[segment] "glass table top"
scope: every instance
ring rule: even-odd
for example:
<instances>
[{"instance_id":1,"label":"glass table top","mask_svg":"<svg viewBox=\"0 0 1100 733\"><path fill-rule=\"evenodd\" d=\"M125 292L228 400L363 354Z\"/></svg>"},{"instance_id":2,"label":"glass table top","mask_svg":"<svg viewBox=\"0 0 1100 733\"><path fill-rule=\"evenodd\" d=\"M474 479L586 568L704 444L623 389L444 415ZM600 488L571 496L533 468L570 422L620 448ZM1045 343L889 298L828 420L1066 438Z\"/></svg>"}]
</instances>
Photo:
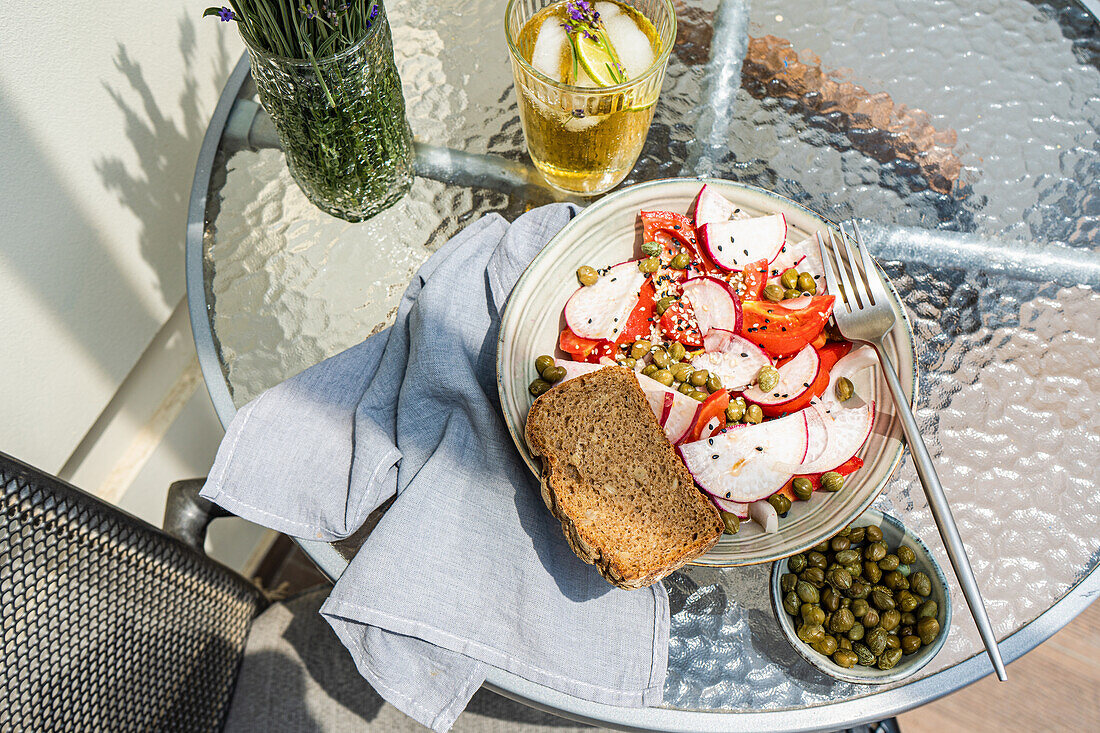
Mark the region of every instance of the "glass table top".
<instances>
[{"instance_id":1,"label":"glass table top","mask_svg":"<svg viewBox=\"0 0 1100 733\"><path fill-rule=\"evenodd\" d=\"M920 423L954 509L994 626L1001 637L1020 629L1053 605L1094 568L1100 555L1100 413L1094 409L1100 390L1100 25L1081 5L1066 1L831 0L824 2L677 1L680 31L643 155L624 184L674 176L709 175L774 190L834 220L858 217L869 244L902 296L917 333ZM292 183L279 150L264 147L262 117L250 137L226 131L213 161L201 240L204 303L221 377L238 407L266 388L386 327L415 269L437 248L471 221L492 211L511 219L557 195L535 184L527 162L502 26L502 2L426 3L401 0L387 4L410 121L419 146L421 176L402 202L368 222L350 225L314 209ZM665 707L690 710L780 711L876 695L883 690L833 681L808 666L787 644L772 617L764 566L731 570L688 568L667 580L673 615ZM950 567L908 456L875 506L904 519ZM933 675L983 651L956 583L955 623L944 649L917 677ZM253 95L248 81L235 94L246 111Z\"/></svg>"}]
</instances>

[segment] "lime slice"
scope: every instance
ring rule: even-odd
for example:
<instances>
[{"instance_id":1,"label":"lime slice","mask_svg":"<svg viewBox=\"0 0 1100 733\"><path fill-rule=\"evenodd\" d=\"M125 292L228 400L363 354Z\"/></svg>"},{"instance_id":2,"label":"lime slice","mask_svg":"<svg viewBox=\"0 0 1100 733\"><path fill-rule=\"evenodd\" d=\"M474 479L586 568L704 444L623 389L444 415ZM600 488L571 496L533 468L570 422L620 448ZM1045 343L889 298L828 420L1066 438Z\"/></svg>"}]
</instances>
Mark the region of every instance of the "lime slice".
<instances>
[{"instance_id":1,"label":"lime slice","mask_svg":"<svg viewBox=\"0 0 1100 733\"><path fill-rule=\"evenodd\" d=\"M582 33L575 38L575 47L581 64L588 76L597 84L602 87L613 86L622 82L623 78L616 68L617 61L600 41L585 37Z\"/></svg>"}]
</instances>

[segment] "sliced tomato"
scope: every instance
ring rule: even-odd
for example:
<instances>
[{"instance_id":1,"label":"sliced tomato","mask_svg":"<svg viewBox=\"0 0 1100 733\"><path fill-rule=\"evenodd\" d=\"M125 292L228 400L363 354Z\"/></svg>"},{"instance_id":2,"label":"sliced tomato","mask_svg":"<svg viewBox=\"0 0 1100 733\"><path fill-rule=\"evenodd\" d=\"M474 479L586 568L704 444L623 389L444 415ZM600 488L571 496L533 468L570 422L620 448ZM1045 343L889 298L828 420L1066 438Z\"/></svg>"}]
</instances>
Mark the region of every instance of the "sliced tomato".
<instances>
[{"instance_id":1,"label":"sliced tomato","mask_svg":"<svg viewBox=\"0 0 1100 733\"><path fill-rule=\"evenodd\" d=\"M815 491L820 490L821 486L820 481L825 472L821 473L798 475L793 476L778 492L788 497L793 503L797 501L793 491L793 482L795 478L803 477L808 479L811 483ZM862 459L857 456L854 456L833 470L841 475L846 477L863 467L864 463Z\"/></svg>"},{"instance_id":2,"label":"sliced tomato","mask_svg":"<svg viewBox=\"0 0 1100 733\"><path fill-rule=\"evenodd\" d=\"M755 300L761 300L768 277L768 261L765 259L761 259L746 266L742 271L742 275L744 286L744 291L742 295L742 301Z\"/></svg>"},{"instance_id":3,"label":"sliced tomato","mask_svg":"<svg viewBox=\"0 0 1100 733\"><path fill-rule=\"evenodd\" d=\"M689 303L682 299L674 302L660 318L660 328L669 341L679 341L686 349L691 350L703 348L703 340L702 335L699 331L696 319Z\"/></svg>"},{"instance_id":4,"label":"sliced tomato","mask_svg":"<svg viewBox=\"0 0 1100 733\"><path fill-rule=\"evenodd\" d=\"M821 396L828 387L830 380L830 371L837 361L848 353L852 347L851 342L832 342L816 350L820 361L818 372L810 387L799 397L779 407L775 406L761 405L761 409L765 416L775 417L796 412L808 406L813 398ZM777 366L781 366L790 359L784 359L779 362Z\"/></svg>"},{"instance_id":5,"label":"sliced tomato","mask_svg":"<svg viewBox=\"0 0 1100 733\"><path fill-rule=\"evenodd\" d=\"M655 308L655 290L651 280L647 278L640 290L638 302L631 311L626 323L617 340L616 344L630 343L650 336L651 328L651 323L649 319L653 316Z\"/></svg>"},{"instance_id":6,"label":"sliced tomato","mask_svg":"<svg viewBox=\"0 0 1100 733\"><path fill-rule=\"evenodd\" d=\"M823 330L812 342L811 340L811 345L817 350L821 349L825 346L828 341L828 334Z\"/></svg>"},{"instance_id":7,"label":"sliced tomato","mask_svg":"<svg viewBox=\"0 0 1100 733\"><path fill-rule=\"evenodd\" d=\"M771 355L777 357L793 355L818 337L831 314L835 297L830 295L812 297L808 306L798 310L789 310L781 306L762 301L747 301L742 305L743 317L742 336L758 345Z\"/></svg>"},{"instance_id":8,"label":"sliced tomato","mask_svg":"<svg viewBox=\"0 0 1100 733\"><path fill-rule=\"evenodd\" d=\"M703 430L712 419L717 417L719 421L719 429L726 424L725 411L730 402L728 390L719 390L708 396L706 400L702 403L696 415L696 421L691 431L687 441L696 441L700 439Z\"/></svg>"},{"instance_id":9,"label":"sliced tomato","mask_svg":"<svg viewBox=\"0 0 1100 733\"><path fill-rule=\"evenodd\" d=\"M594 359L589 358L595 354L602 341L583 338L576 335L569 329L567 328L561 331L559 338L559 347L570 355L574 361L584 362L585 361L598 361L598 357Z\"/></svg>"},{"instance_id":10,"label":"sliced tomato","mask_svg":"<svg viewBox=\"0 0 1100 733\"><path fill-rule=\"evenodd\" d=\"M641 211L640 215L643 223L643 241L655 241L664 245L671 245L674 241L687 248L693 253L697 252L693 222L684 215L669 211Z\"/></svg>"}]
</instances>

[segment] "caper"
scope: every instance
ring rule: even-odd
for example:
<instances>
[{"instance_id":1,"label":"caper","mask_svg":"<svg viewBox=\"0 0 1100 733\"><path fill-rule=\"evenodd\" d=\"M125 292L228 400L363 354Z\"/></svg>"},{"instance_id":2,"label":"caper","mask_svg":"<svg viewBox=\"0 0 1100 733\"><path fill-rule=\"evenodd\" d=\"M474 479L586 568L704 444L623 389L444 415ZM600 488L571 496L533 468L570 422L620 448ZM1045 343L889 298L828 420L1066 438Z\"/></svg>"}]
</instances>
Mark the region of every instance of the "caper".
<instances>
[{"instance_id":1,"label":"caper","mask_svg":"<svg viewBox=\"0 0 1100 733\"><path fill-rule=\"evenodd\" d=\"M709 395L706 391L700 390L693 390L687 394L688 396L700 402L705 401Z\"/></svg>"},{"instance_id":2,"label":"caper","mask_svg":"<svg viewBox=\"0 0 1100 733\"><path fill-rule=\"evenodd\" d=\"M667 296L661 298L655 303L655 309L659 315L663 315L671 305L675 302L675 298Z\"/></svg>"},{"instance_id":3,"label":"caper","mask_svg":"<svg viewBox=\"0 0 1100 733\"><path fill-rule=\"evenodd\" d=\"M838 473L834 471L829 471L822 475L820 481L821 488L830 492L837 492L843 487L844 481L843 477Z\"/></svg>"},{"instance_id":4,"label":"caper","mask_svg":"<svg viewBox=\"0 0 1100 733\"><path fill-rule=\"evenodd\" d=\"M831 613L837 611L840 607L841 596L831 587L825 587L821 593L821 604L823 608Z\"/></svg>"},{"instance_id":5,"label":"caper","mask_svg":"<svg viewBox=\"0 0 1100 733\"><path fill-rule=\"evenodd\" d=\"M879 542L884 538L880 527L874 526L873 525L866 528L865 537L868 542Z\"/></svg>"},{"instance_id":6,"label":"caper","mask_svg":"<svg viewBox=\"0 0 1100 733\"><path fill-rule=\"evenodd\" d=\"M694 390L692 386L688 381L679 385L678 391L688 397Z\"/></svg>"},{"instance_id":7,"label":"caper","mask_svg":"<svg viewBox=\"0 0 1100 733\"><path fill-rule=\"evenodd\" d=\"M854 562L843 566L849 573L853 579L853 584L862 574L862 563L858 560Z\"/></svg>"},{"instance_id":8,"label":"caper","mask_svg":"<svg viewBox=\"0 0 1100 733\"><path fill-rule=\"evenodd\" d=\"M723 387L720 377L716 374L711 374L707 379L705 384L706 390L710 393L714 393L724 388Z\"/></svg>"},{"instance_id":9,"label":"caper","mask_svg":"<svg viewBox=\"0 0 1100 733\"><path fill-rule=\"evenodd\" d=\"M895 609L890 609L885 611L881 615L879 626L889 632L895 631L900 623L900 612Z\"/></svg>"},{"instance_id":10,"label":"caper","mask_svg":"<svg viewBox=\"0 0 1100 733\"><path fill-rule=\"evenodd\" d=\"M852 397L854 393L854 386L851 380L846 377L839 377L835 386L835 394L838 400L842 402L846 401Z\"/></svg>"},{"instance_id":11,"label":"caper","mask_svg":"<svg viewBox=\"0 0 1100 733\"><path fill-rule=\"evenodd\" d=\"M898 569L900 562L896 554L887 554L878 563L880 568L885 571L892 571Z\"/></svg>"},{"instance_id":12,"label":"caper","mask_svg":"<svg viewBox=\"0 0 1100 733\"><path fill-rule=\"evenodd\" d=\"M671 359L675 361L679 361L683 359L686 353L686 350L682 343L677 341L672 343L668 348L667 351Z\"/></svg>"},{"instance_id":13,"label":"caper","mask_svg":"<svg viewBox=\"0 0 1100 733\"><path fill-rule=\"evenodd\" d=\"M763 417L762 409L757 404L752 404L747 406L744 413L743 420L745 423L754 424L762 423Z\"/></svg>"},{"instance_id":14,"label":"caper","mask_svg":"<svg viewBox=\"0 0 1100 733\"><path fill-rule=\"evenodd\" d=\"M897 569L884 574L882 581L883 585L894 591L908 590L908 581Z\"/></svg>"},{"instance_id":15,"label":"caper","mask_svg":"<svg viewBox=\"0 0 1100 733\"><path fill-rule=\"evenodd\" d=\"M780 277L780 282L784 288L789 289L796 288L798 284L799 274L795 268L789 268L782 273Z\"/></svg>"},{"instance_id":16,"label":"caper","mask_svg":"<svg viewBox=\"0 0 1100 733\"><path fill-rule=\"evenodd\" d=\"M844 649L838 649L832 656L834 663L843 668L852 668L858 661L858 657L854 652Z\"/></svg>"},{"instance_id":17,"label":"caper","mask_svg":"<svg viewBox=\"0 0 1100 733\"><path fill-rule=\"evenodd\" d=\"M826 556L822 553L815 550L807 554L807 562L810 567L825 569L828 563Z\"/></svg>"},{"instance_id":18,"label":"caper","mask_svg":"<svg viewBox=\"0 0 1100 733\"><path fill-rule=\"evenodd\" d=\"M586 265L578 268L576 275L581 284L585 286L590 286L596 283L598 279L598 274L595 269Z\"/></svg>"},{"instance_id":19,"label":"caper","mask_svg":"<svg viewBox=\"0 0 1100 733\"><path fill-rule=\"evenodd\" d=\"M851 605L851 609L855 618L862 618L870 609L870 607L866 600L862 599L854 599Z\"/></svg>"},{"instance_id":20,"label":"caper","mask_svg":"<svg viewBox=\"0 0 1100 733\"><path fill-rule=\"evenodd\" d=\"M653 362L663 369L668 367L671 362L670 358L665 350L657 347L652 353L651 357Z\"/></svg>"},{"instance_id":21,"label":"caper","mask_svg":"<svg viewBox=\"0 0 1100 733\"><path fill-rule=\"evenodd\" d=\"M808 568L800 574L800 579L810 584L816 588L821 588L824 584L824 571L819 568Z\"/></svg>"},{"instance_id":22,"label":"caper","mask_svg":"<svg viewBox=\"0 0 1100 733\"><path fill-rule=\"evenodd\" d=\"M838 641L838 647L843 650L852 651L852 641L845 637L841 637Z\"/></svg>"},{"instance_id":23,"label":"caper","mask_svg":"<svg viewBox=\"0 0 1100 733\"><path fill-rule=\"evenodd\" d=\"M627 357L622 361L622 365L627 368L632 370L636 368L637 360L632 357Z\"/></svg>"},{"instance_id":24,"label":"caper","mask_svg":"<svg viewBox=\"0 0 1100 733\"><path fill-rule=\"evenodd\" d=\"M916 555L913 549L905 545L902 545L897 548L896 553L901 564L906 565L913 564L916 560Z\"/></svg>"},{"instance_id":25,"label":"caper","mask_svg":"<svg viewBox=\"0 0 1100 733\"><path fill-rule=\"evenodd\" d=\"M894 608L895 602L893 598L888 592L879 590L873 590L870 599L872 604L881 611L886 611Z\"/></svg>"},{"instance_id":26,"label":"caper","mask_svg":"<svg viewBox=\"0 0 1100 733\"><path fill-rule=\"evenodd\" d=\"M835 633L844 633L851 629L855 623L855 619L850 609L839 609L833 614L828 628Z\"/></svg>"},{"instance_id":27,"label":"caper","mask_svg":"<svg viewBox=\"0 0 1100 733\"><path fill-rule=\"evenodd\" d=\"M852 585L848 592L849 596L855 599L866 599L870 592L870 586L862 581L860 580L854 580Z\"/></svg>"},{"instance_id":28,"label":"caper","mask_svg":"<svg viewBox=\"0 0 1100 733\"><path fill-rule=\"evenodd\" d=\"M644 258L638 261L638 266L640 271L647 274L656 273L660 266L660 260L654 256L649 256L651 257Z\"/></svg>"},{"instance_id":29,"label":"caper","mask_svg":"<svg viewBox=\"0 0 1100 733\"><path fill-rule=\"evenodd\" d=\"M849 548L837 552L835 556L836 561L842 565L846 566L859 561L860 554L858 550Z\"/></svg>"},{"instance_id":30,"label":"caper","mask_svg":"<svg viewBox=\"0 0 1100 733\"><path fill-rule=\"evenodd\" d=\"M817 552L824 553L829 551L828 542L829 541L825 540L815 545L811 549Z\"/></svg>"},{"instance_id":31,"label":"caper","mask_svg":"<svg viewBox=\"0 0 1100 733\"><path fill-rule=\"evenodd\" d=\"M853 545L857 545L863 542L865 535L866 527L855 527L849 536L850 541Z\"/></svg>"},{"instance_id":32,"label":"caper","mask_svg":"<svg viewBox=\"0 0 1100 733\"><path fill-rule=\"evenodd\" d=\"M865 643L853 642L852 649L857 657L858 664L865 666L872 666L877 662L877 657Z\"/></svg>"},{"instance_id":33,"label":"caper","mask_svg":"<svg viewBox=\"0 0 1100 733\"><path fill-rule=\"evenodd\" d=\"M542 379L552 384L557 383L566 377L566 368L558 366L553 366L542 372Z\"/></svg>"},{"instance_id":34,"label":"caper","mask_svg":"<svg viewBox=\"0 0 1100 733\"><path fill-rule=\"evenodd\" d=\"M796 477L792 483L792 489L797 499L804 501L808 500L812 497L813 491L813 486L809 479L802 477Z\"/></svg>"},{"instance_id":35,"label":"caper","mask_svg":"<svg viewBox=\"0 0 1100 733\"><path fill-rule=\"evenodd\" d=\"M819 606L809 603L803 603L800 608L800 614L805 624L812 625L820 625L824 624L826 616L825 611Z\"/></svg>"},{"instance_id":36,"label":"caper","mask_svg":"<svg viewBox=\"0 0 1100 733\"><path fill-rule=\"evenodd\" d=\"M899 637L899 638L903 639L907 636L915 635L915 626L902 624L897 628L896 633Z\"/></svg>"},{"instance_id":37,"label":"caper","mask_svg":"<svg viewBox=\"0 0 1100 733\"><path fill-rule=\"evenodd\" d=\"M769 284L764 288L763 293L764 298L772 302L778 302L783 300L784 292L784 288L775 284Z\"/></svg>"},{"instance_id":38,"label":"caper","mask_svg":"<svg viewBox=\"0 0 1100 733\"><path fill-rule=\"evenodd\" d=\"M812 646L818 652L826 656L831 656L837 650L838 646L836 638L830 635L826 635L823 639Z\"/></svg>"},{"instance_id":39,"label":"caper","mask_svg":"<svg viewBox=\"0 0 1100 733\"><path fill-rule=\"evenodd\" d=\"M652 377L659 369L656 364L648 364L642 369L641 373L648 377Z\"/></svg>"},{"instance_id":40,"label":"caper","mask_svg":"<svg viewBox=\"0 0 1100 733\"><path fill-rule=\"evenodd\" d=\"M800 553L789 557L787 561L788 570L793 573L799 573L807 567L806 558L804 554Z\"/></svg>"},{"instance_id":41,"label":"caper","mask_svg":"<svg viewBox=\"0 0 1100 733\"><path fill-rule=\"evenodd\" d=\"M927 600L919 606L916 612L916 616L918 620L925 618L934 618L938 616L938 603L934 600Z\"/></svg>"},{"instance_id":42,"label":"caper","mask_svg":"<svg viewBox=\"0 0 1100 733\"><path fill-rule=\"evenodd\" d=\"M798 278L796 287L803 292L812 295L816 294L817 290L816 282L813 276L808 273L801 273Z\"/></svg>"},{"instance_id":43,"label":"caper","mask_svg":"<svg viewBox=\"0 0 1100 733\"><path fill-rule=\"evenodd\" d=\"M540 378L532 381L529 386L529 391L533 396L537 397L543 394L551 388L551 384Z\"/></svg>"},{"instance_id":44,"label":"caper","mask_svg":"<svg viewBox=\"0 0 1100 733\"><path fill-rule=\"evenodd\" d=\"M869 629L877 626L881 620L879 612L873 608L869 608L861 620L864 626Z\"/></svg>"},{"instance_id":45,"label":"caper","mask_svg":"<svg viewBox=\"0 0 1100 733\"><path fill-rule=\"evenodd\" d=\"M864 550L864 558L869 561L877 562L883 559L887 553L887 549L886 544L880 541L872 541Z\"/></svg>"},{"instance_id":46,"label":"caper","mask_svg":"<svg viewBox=\"0 0 1100 733\"><path fill-rule=\"evenodd\" d=\"M674 380L672 374L666 369L659 369L650 376L654 379L666 387L671 386Z\"/></svg>"},{"instance_id":47,"label":"caper","mask_svg":"<svg viewBox=\"0 0 1100 733\"><path fill-rule=\"evenodd\" d=\"M727 422L732 423L739 422L745 415L747 405L743 398L739 397L732 400L726 410L726 414Z\"/></svg>"},{"instance_id":48,"label":"caper","mask_svg":"<svg viewBox=\"0 0 1100 733\"><path fill-rule=\"evenodd\" d=\"M940 632L940 625L936 618L926 617L919 620L917 626L917 633L923 645L931 645Z\"/></svg>"},{"instance_id":49,"label":"caper","mask_svg":"<svg viewBox=\"0 0 1100 733\"><path fill-rule=\"evenodd\" d=\"M900 637L896 634L891 633L887 637L887 649L900 649Z\"/></svg>"},{"instance_id":50,"label":"caper","mask_svg":"<svg viewBox=\"0 0 1100 733\"><path fill-rule=\"evenodd\" d=\"M647 340L644 339L635 341L630 350L630 355L632 358L639 359L643 358L652 349L652 343Z\"/></svg>"},{"instance_id":51,"label":"caper","mask_svg":"<svg viewBox=\"0 0 1100 733\"><path fill-rule=\"evenodd\" d=\"M908 578L912 570L911 566L906 564L900 564L898 568L897 572L901 573L904 577Z\"/></svg>"},{"instance_id":52,"label":"caper","mask_svg":"<svg viewBox=\"0 0 1100 733\"><path fill-rule=\"evenodd\" d=\"M780 379L780 375L778 371L775 367L768 365L761 367L756 376L756 382L759 389L765 393L775 388L778 384Z\"/></svg>"},{"instance_id":53,"label":"caper","mask_svg":"<svg viewBox=\"0 0 1100 733\"><path fill-rule=\"evenodd\" d=\"M800 605L800 600L797 595L793 591L786 594L783 599L783 606L785 611L790 615L795 616L799 613Z\"/></svg>"},{"instance_id":54,"label":"caper","mask_svg":"<svg viewBox=\"0 0 1100 733\"><path fill-rule=\"evenodd\" d=\"M931 593L931 582L929 576L923 572L916 572L909 576L910 590L917 595L923 597L928 597Z\"/></svg>"},{"instance_id":55,"label":"caper","mask_svg":"<svg viewBox=\"0 0 1100 733\"><path fill-rule=\"evenodd\" d=\"M685 252L680 252L671 259L669 266L673 269L682 270L687 268L690 262L690 256Z\"/></svg>"},{"instance_id":56,"label":"caper","mask_svg":"<svg viewBox=\"0 0 1100 733\"><path fill-rule=\"evenodd\" d=\"M919 637L914 635L901 636L901 649L904 655L913 654L921 648L921 641Z\"/></svg>"},{"instance_id":57,"label":"caper","mask_svg":"<svg viewBox=\"0 0 1100 733\"><path fill-rule=\"evenodd\" d=\"M911 626L915 628L917 622L917 618L914 613L910 612L902 612L900 623L904 626Z\"/></svg>"},{"instance_id":58,"label":"caper","mask_svg":"<svg viewBox=\"0 0 1100 733\"><path fill-rule=\"evenodd\" d=\"M876 563L869 561L864 561L863 576L872 584L877 583L881 578L882 572Z\"/></svg>"},{"instance_id":59,"label":"caper","mask_svg":"<svg viewBox=\"0 0 1100 733\"><path fill-rule=\"evenodd\" d=\"M913 612L920 604L919 599L908 590L900 590L895 597L898 609L903 612Z\"/></svg>"},{"instance_id":60,"label":"caper","mask_svg":"<svg viewBox=\"0 0 1100 733\"><path fill-rule=\"evenodd\" d=\"M803 624L797 631L798 638L811 645L821 640L826 635L823 627L819 625L807 625Z\"/></svg>"},{"instance_id":61,"label":"caper","mask_svg":"<svg viewBox=\"0 0 1100 733\"><path fill-rule=\"evenodd\" d=\"M900 660L902 656L902 650L899 648L889 648L879 658L877 662L878 669L883 670L888 670L893 668Z\"/></svg>"},{"instance_id":62,"label":"caper","mask_svg":"<svg viewBox=\"0 0 1100 733\"><path fill-rule=\"evenodd\" d=\"M820 596L818 590L815 586L804 580L800 580L796 585L796 592L800 599L805 603L811 603L815 604L820 602Z\"/></svg>"},{"instance_id":63,"label":"caper","mask_svg":"<svg viewBox=\"0 0 1100 733\"><path fill-rule=\"evenodd\" d=\"M791 502L788 497L781 493L775 493L768 497L767 501L768 501L779 515L787 514L791 506Z\"/></svg>"},{"instance_id":64,"label":"caper","mask_svg":"<svg viewBox=\"0 0 1100 733\"><path fill-rule=\"evenodd\" d=\"M535 362L536 371L540 374L546 369L555 365L554 357L547 355L540 355Z\"/></svg>"},{"instance_id":65,"label":"caper","mask_svg":"<svg viewBox=\"0 0 1100 733\"><path fill-rule=\"evenodd\" d=\"M830 547L834 552L838 552L848 550L851 545L850 540L845 536L838 536L833 537L830 541ZM840 562L839 557L837 562Z\"/></svg>"},{"instance_id":66,"label":"caper","mask_svg":"<svg viewBox=\"0 0 1100 733\"><path fill-rule=\"evenodd\" d=\"M791 299L800 297L802 293L796 288L787 289L784 293L784 299Z\"/></svg>"},{"instance_id":67,"label":"caper","mask_svg":"<svg viewBox=\"0 0 1100 733\"><path fill-rule=\"evenodd\" d=\"M786 573L781 575L780 581L781 591L785 594L788 592L793 591L798 580L797 576L792 573Z\"/></svg>"},{"instance_id":68,"label":"caper","mask_svg":"<svg viewBox=\"0 0 1100 733\"><path fill-rule=\"evenodd\" d=\"M844 567L838 567L830 574L829 581L839 590L845 591L849 589L853 583L851 574Z\"/></svg>"},{"instance_id":69,"label":"caper","mask_svg":"<svg viewBox=\"0 0 1100 733\"><path fill-rule=\"evenodd\" d=\"M735 514L729 512L721 511L721 518L723 522L725 534L733 535L737 534L739 530L740 520ZM784 590L793 590L793 583L790 589L784 588Z\"/></svg>"},{"instance_id":70,"label":"caper","mask_svg":"<svg viewBox=\"0 0 1100 733\"><path fill-rule=\"evenodd\" d=\"M886 630L880 627L876 627L867 632L864 641L872 653L878 656L886 649L888 633Z\"/></svg>"},{"instance_id":71,"label":"caper","mask_svg":"<svg viewBox=\"0 0 1100 733\"><path fill-rule=\"evenodd\" d=\"M853 625L847 632L847 638L852 641L859 641L864 638L866 631L866 627L861 623L857 621Z\"/></svg>"},{"instance_id":72,"label":"caper","mask_svg":"<svg viewBox=\"0 0 1100 733\"><path fill-rule=\"evenodd\" d=\"M709 372L705 369L702 369L695 371L690 375L689 380L692 385L697 387L701 387L705 385L707 380L709 377Z\"/></svg>"},{"instance_id":73,"label":"caper","mask_svg":"<svg viewBox=\"0 0 1100 733\"><path fill-rule=\"evenodd\" d=\"M647 242L642 242L641 249L644 254L648 256L657 256L661 252L662 248L658 242L652 241Z\"/></svg>"},{"instance_id":74,"label":"caper","mask_svg":"<svg viewBox=\"0 0 1100 733\"><path fill-rule=\"evenodd\" d=\"M692 366L687 363L676 363L671 366L669 370L673 375L676 381L683 382L687 382L693 370Z\"/></svg>"}]
</instances>

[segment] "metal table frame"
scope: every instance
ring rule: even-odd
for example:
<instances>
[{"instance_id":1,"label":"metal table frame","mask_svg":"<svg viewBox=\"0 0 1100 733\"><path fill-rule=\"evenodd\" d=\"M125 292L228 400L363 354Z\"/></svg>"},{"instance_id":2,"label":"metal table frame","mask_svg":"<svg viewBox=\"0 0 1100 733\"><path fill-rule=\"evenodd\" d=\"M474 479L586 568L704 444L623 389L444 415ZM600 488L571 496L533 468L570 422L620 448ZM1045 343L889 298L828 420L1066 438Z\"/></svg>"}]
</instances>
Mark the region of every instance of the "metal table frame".
<instances>
[{"instance_id":1,"label":"metal table frame","mask_svg":"<svg viewBox=\"0 0 1100 733\"><path fill-rule=\"evenodd\" d=\"M805 708L775 710L756 713L676 710L667 708L625 708L597 704L570 696L490 666L485 685L488 689L539 709L586 723L628 730L684 732L723 731L735 729L759 732L833 730L888 717L938 699L980 679L993 671L983 651L955 666L895 688L849 700ZM257 135L255 105L237 102L249 74L248 54L244 54L231 73L212 116L201 147L190 197L186 235L186 277L189 312L198 359L211 400L222 425L226 426L237 412L218 358L206 300L203 247L206 206L215 159L224 135L245 143ZM515 163L417 144L417 173L461 185L479 184L515 190L534 183L528 171ZM1100 574L1094 570L1082 578L1052 607L999 643L1005 662L1010 662L1029 652L1067 624L1100 594ZM296 540L320 569L335 581L347 566L347 561L327 542ZM1100 0L1078 0L1095 16L1100 18Z\"/></svg>"}]
</instances>

